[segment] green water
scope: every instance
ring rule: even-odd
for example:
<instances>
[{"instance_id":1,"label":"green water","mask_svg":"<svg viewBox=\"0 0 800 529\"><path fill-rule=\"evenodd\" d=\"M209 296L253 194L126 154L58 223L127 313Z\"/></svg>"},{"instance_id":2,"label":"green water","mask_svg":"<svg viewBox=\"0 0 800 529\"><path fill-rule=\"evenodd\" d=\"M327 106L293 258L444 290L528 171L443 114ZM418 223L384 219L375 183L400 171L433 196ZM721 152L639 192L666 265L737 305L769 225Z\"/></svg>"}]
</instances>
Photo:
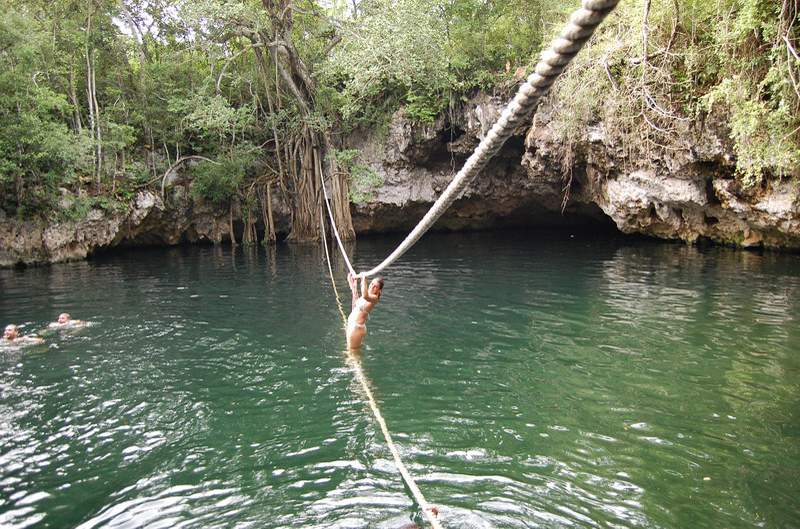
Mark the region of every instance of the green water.
<instances>
[{"instance_id":1,"label":"green water","mask_svg":"<svg viewBox=\"0 0 800 529\"><path fill-rule=\"evenodd\" d=\"M445 527L800 527L800 305L800 255L763 253L551 233L510 236L429 234L386 273L384 297L370 318L361 363L403 460ZM62 310L93 324L80 330L47 332L44 345L0 350L0 527L254 527L395 528L424 521L402 481L343 350L342 320L321 248L280 246L270 249L197 247L138 251L46 268L0 271L0 322L19 323L27 333L42 329ZM357 268L372 268L392 250L399 239L361 239L353 249ZM343 301L348 304L343 264L336 258L334 267Z\"/></svg>"}]
</instances>

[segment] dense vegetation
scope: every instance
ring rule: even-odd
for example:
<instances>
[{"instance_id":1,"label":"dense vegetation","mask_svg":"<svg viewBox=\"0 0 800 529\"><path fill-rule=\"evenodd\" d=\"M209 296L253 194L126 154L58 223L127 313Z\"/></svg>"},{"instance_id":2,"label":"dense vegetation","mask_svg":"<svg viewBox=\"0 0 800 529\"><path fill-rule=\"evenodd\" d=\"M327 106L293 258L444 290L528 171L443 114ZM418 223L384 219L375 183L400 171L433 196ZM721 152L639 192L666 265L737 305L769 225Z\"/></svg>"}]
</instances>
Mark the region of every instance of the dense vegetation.
<instances>
[{"instance_id":1,"label":"dense vegetation","mask_svg":"<svg viewBox=\"0 0 800 529\"><path fill-rule=\"evenodd\" d=\"M381 126L401 104L415 121L429 121L475 89L492 89L521 68L528 68L577 4L563 0L364 0L345 3L310 0L6 0L0 8L0 207L8 214L23 217L76 218L95 208L123 208L139 188L159 189L168 173L192 160L193 194L223 204L236 196L247 212L265 212L270 193L280 193L292 209L292 239L317 237L321 178L331 181L335 214L348 236L351 229L348 201L363 197L371 180L352 151L342 150L337 138L358 126ZM578 141L587 124L604 118L633 141L661 146L677 143L675 123L702 118L712 110L725 116L736 151L739 176L748 185L795 175L800 164L800 34L794 0L638 0L623 2L554 90L553 95L565 141Z\"/></svg>"},{"instance_id":2,"label":"dense vegetation","mask_svg":"<svg viewBox=\"0 0 800 529\"><path fill-rule=\"evenodd\" d=\"M554 91L562 109L557 118L566 140L574 141L587 124L602 119L614 126L624 143L664 148L687 148L677 135L684 121L703 122L712 111L728 126L736 155L737 175L745 186L759 185L773 179L800 176L800 31L796 0L741 0L652 2L644 0L632 3L622 2L615 15L616 24L608 22Z\"/></svg>"}]
</instances>

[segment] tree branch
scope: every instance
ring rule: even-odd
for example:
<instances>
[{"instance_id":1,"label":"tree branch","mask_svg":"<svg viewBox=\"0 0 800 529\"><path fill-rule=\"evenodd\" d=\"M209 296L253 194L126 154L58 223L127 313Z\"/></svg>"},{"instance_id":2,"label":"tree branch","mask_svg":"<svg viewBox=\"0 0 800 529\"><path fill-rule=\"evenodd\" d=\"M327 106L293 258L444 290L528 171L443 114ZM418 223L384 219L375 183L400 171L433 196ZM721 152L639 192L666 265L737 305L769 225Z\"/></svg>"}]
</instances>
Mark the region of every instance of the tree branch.
<instances>
[{"instance_id":1,"label":"tree branch","mask_svg":"<svg viewBox=\"0 0 800 529\"><path fill-rule=\"evenodd\" d=\"M205 157L197 155L188 155L180 158L168 168L164 174L136 187L137 190L145 188L161 178L161 194L163 200L165 189L165 182L169 175L181 164L187 160L192 159L199 159L218 165L220 163Z\"/></svg>"},{"instance_id":2,"label":"tree branch","mask_svg":"<svg viewBox=\"0 0 800 529\"><path fill-rule=\"evenodd\" d=\"M226 61L219 73L216 83L216 91L219 95L220 91L220 86L223 75L228 65L234 61L240 56L246 52L250 51L255 48L261 47L265 47L266 45L262 43L255 43L240 51Z\"/></svg>"},{"instance_id":3,"label":"tree branch","mask_svg":"<svg viewBox=\"0 0 800 529\"><path fill-rule=\"evenodd\" d=\"M800 61L800 57L799 57L797 52L792 45L788 37L785 34L783 37L786 43L787 51L787 69L793 88L799 99L800 99L800 87L798 81L795 77L795 73L791 63L791 56L793 56L796 60Z\"/></svg>"},{"instance_id":4,"label":"tree branch","mask_svg":"<svg viewBox=\"0 0 800 529\"><path fill-rule=\"evenodd\" d=\"M615 91L619 91L619 88L613 77L609 67L606 59L604 62L604 67L608 77Z\"/></svg>"}]
</instances>

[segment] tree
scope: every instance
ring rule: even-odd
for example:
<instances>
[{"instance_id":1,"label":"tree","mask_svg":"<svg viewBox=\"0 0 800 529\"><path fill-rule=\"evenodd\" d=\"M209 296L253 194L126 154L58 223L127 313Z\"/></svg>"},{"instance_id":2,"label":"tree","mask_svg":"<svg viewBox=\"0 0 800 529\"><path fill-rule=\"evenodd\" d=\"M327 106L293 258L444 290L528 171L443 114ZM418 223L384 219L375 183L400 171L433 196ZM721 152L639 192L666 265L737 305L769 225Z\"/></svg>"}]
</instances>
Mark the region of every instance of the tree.
<instances>
[{"instance_id":1,"label":"tree","mask_svg":"<svg viewBox=\"0 0 800 529\"><path fill-rule=\"evenodd\" d=\"M50 42L47 32L26 10L9 8L0 11L0 187L2 207L8 211L25 216L42 214L51 208L56 198L56 188L64 183L72 173L81 172L83 147L78 137L69 133L65 120L69 115L69 105L65 97L50 87L48 65L45 60Z\"/></svg>"},{"instance_id":2,"label":"tree","mask_svg":"<svg viewBox=\"0 0 800 529\"><path fill-rule=\"evenodd\" d=\"M198 169L199 190L247 209L247 233L253 233L254 213L260 209L268 226L270 192L278 191L292 210L290 240L312 240L321 236L322 181L331 192L334 216L341 235L352 238L347 173L358 167L358 157L333 140L354 127L383 125L400 105L417 122L431 122L475 88L491 89L534 62L534 53L575 6L562 0L373 0L326 2L311 0L6 0L0 11L0 207L11 213L39 216L73 214L59 209L62 189L85 198L89 207L131 198L137 188L161 185L164 176L188 160L212 159L216 166ZM678 145L675 123L702 118L710 109L728 118L742 181L753 184L768 176L784 177L797 172L800 161L800 39L796 2L789 0L701 0L688 4L674 0L622 4L553 88L556 124L569 142L592 121L603 118L634 143L657 149Z\"/></svg>"},{"instance_id":3,"label":"tree","mask_svg":"<svg viewBox=\"0 0 800 529\"><path fill-rule=\"evenodd\" d=\"M292 0L235 3L231 4L208 0L187 7L197 31L202 31L210 43L214 43L213 52L219 52L223 62L216 85L219 91L220 81L231 63L252 56L261 78L260 101L266 98L266 105L259 103L258 108L267 114L263 119L271 130L271 137L264 145L275 160L275 169L281 186L285 188L292 207L291 230L288 239L297 241L312 240L320 237L320 216L322 212L322 182L329 176L334 216L340 235L348 239L354 235L347 199L347 182L340 172L329 166L336 160L325 155L333 150L329 121L317 108L316 97L318 86L314 78L314 52L321 47L314 39L322 33L329 35L333 30L314 4L301 8ZM297 27L297 17L302 18L302 28Z\"/></svg>"}]
</instances>

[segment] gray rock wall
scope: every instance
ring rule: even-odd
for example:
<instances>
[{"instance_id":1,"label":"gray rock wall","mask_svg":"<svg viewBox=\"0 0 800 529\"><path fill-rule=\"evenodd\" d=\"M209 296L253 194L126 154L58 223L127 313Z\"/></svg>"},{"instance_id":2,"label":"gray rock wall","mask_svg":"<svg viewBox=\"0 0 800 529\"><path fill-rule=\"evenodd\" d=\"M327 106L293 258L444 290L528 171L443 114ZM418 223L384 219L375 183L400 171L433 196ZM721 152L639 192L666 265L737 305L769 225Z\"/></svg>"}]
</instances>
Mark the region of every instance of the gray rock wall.
<instances>
[{"instance_id":1,"label":"gray rock wall","mask_svg":"<svg viewBox=\"0 0 800 529\"><path fill-rule=\"evenodd\" d=\"M482 229L506 225L551 226L613 222L620 231L694 243L702 239L741 247L800 248L800 189L795 181L773 182L754 188L743 188L734 176L735 162L725 128L710 117L702 124L686 121L675 145L644 151L641 145L622 145L622 140L608 133L601 123L589 128L579 143L567 147L560 142L546 107L540 108L533 123L513 136L501 151L435 226L439 229ZM396 113L382 151L370 137L351 139L353 147L362 146L367 164L384 179L385 185L375 191L375 200L353 206L357 231L391 231L413 227L444 188L488 130L505 102L483 95L465 104L460 112L441 117L434 126L415 127L407 123L400 112Z\"/></svg>"},{"instance_id":2,"label":"gray rock wall","mask_svg":"<svg viewBox=\"0 0 800 529\"><path fill-rule=\"evenodd\" d=\"M637 145L622 145L622 140L608 133L602 123L592 126L577 144L566 146L559 142L546 106L539 109L533 123L521 128L435 225L438 230L486 229L513 226L537 227L615 225L621 232L694 242L703 239L743 247L800 248L800 190L795 182L780 182L749 189L742 188L733 176L735 165L724 128L709 121L701 125L685 122L681 143L670 149L644 151ZM351 206L356 233L406 232L413 228L452 179L495 120L506 101L482 94L428 126L413 125L398 110L385 134L366 131L353 133L344 140L344 147L361 150L360 160L384 181L382 185L372 190L373 199ZM86 219L47 226L40 222L21 222L0 216L0 267L83 259L97 251L124 245L147 245L229 241L230 211L189 199L185 186L176 185L165 202L157 193L141 192L127 212L93 212ZM285 204L276 204L275 219L279 231L287 229L289 215ZM239 215L239 208L234 204L233 219Z\"/></svg>"}]
</instances>

